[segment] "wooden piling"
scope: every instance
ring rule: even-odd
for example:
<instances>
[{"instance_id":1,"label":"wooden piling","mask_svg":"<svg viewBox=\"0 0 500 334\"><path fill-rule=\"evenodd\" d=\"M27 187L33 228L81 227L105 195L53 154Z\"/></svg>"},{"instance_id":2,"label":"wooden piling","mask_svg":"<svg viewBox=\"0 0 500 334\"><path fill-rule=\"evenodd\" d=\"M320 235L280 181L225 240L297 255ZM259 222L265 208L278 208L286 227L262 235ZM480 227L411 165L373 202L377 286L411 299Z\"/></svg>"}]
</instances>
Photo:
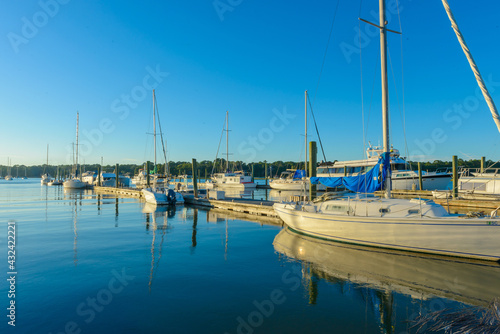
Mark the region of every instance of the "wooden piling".
<instances>
[{"instance_id":1,"label":"wooden piling","mask_svg":"<svg viewBox=\"0 0 500 334\"><path fill-rule=\"evenodd\" d=\"M317 155L317 149L316 142L312 140L309 144L309 155L310 153L309 162L309 176L314 178L317 174L316 175ZM316 185L309 184L309 199L312 201L316 196Z\"/></svg>"},{"instance_id":2,"label":"wooden piling","mask_svg":"<svg viewBox=\"0 0 500 334\"><path fill-rule=\"evenodd\" d=\"M458 160L456 155L452 157L452 170L453 190L453 197L454 199L458 198Z\"/></svg>"},{"instance_id":3,"label":"wooden piling","mask_svg":"<svg viewBox=\"0 0 500 334\"><path fill-rule=\"evenodd\" d=\"M150 163L148 160L146 163L146 174L147 186L149 189L150 185L150 177L149 173Z\"/></svg>"},{"instance_id":4,"label":"wooden piling","mask_svg":"<svg viewBox=\"0 0 500 334\"><path fill-rule=\"evenodd\" d=\"M115 187L118 188L119 188L119 166L120 165L116 164L115 171Z\"/></svg>"},{"instance_id":5,"label":"wooden piling","mask_svg":"<svg viewBox=\"0 0 500 334\"><path fill-rule=\"evenodd\" d=\"M485 159L484 155L482 158L481 156L481 164L480 173L484 173Z\"/></svg>"},{"instance_id":6,"label":"wooden piling","mask_svg":"<svg viewBox=\"0 0 500 334\"><path fill-rule=\"evenodd\" d=\"M267 161L264 161L265 165L265 184L267 187L268 183L268 168ZM266 193L267 195L267 190Z\"/></svg>"},{"instance_id":7,"label":"wooden piling","mask_svg":"<svg viewBox=\"0 0 500 334\"><path fill-rule=\"evenodd\" d=\"M101 166L98 166L98 170L97 183L98 186L101 186Z\"/></svg>"},{"instance_id":8,"label":"wooden piling","mask_svg":"<svg viewBox=\"0 0 500 334\"><path fill-rule=\"evenodd\" d=\"M423 182L422 175L421 162L418 162L418 168L419 184L419 190L423 190Z\"/></svg>"},{"instance_id":9,"label":"wooden piling","mask_svg":"<svg viewBox=\"0 0 500 334\"><path fill-rule=\"evenodd\" d=\"M197 166L196 159L192 159L192 169L193 187L193 193L195 198L198 197L197 177Z\"/></svg>"},{"instance_id":10,"label":"wooden piling","mask_svg":"<svg viewBox=\"0 0 500 334\"><path fill-rule=\"evenodd\" d=\"M251 180L253 184L254 181L254 164L252 164L251 173Z\"/></svg>"}]
</instances>

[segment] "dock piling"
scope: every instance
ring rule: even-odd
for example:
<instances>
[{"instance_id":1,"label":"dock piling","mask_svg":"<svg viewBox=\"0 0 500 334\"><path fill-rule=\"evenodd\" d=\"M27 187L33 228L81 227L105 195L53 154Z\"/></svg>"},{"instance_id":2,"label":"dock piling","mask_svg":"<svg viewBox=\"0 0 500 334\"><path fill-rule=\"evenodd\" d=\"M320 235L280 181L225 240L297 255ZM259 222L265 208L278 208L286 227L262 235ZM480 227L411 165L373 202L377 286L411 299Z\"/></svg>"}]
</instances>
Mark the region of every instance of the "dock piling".
<instances>
[{"instance_id":1,"label":"dock piling","mask_svg":"<svg viewBox=\"0 0 500 334\"><path fill-rule=\"evenodd\" d=\"M423 182L422 175L421 162L418 162L418 168L419 184L419 190L423 190Z\"/></svg>"},{"instance_id":2,"label":"dock piling","mask_svg":"<svg viewBox=\"0 0 500 334\"><path fill-rule=\"evenodd\" d=\"M119 166L120 165L116 164L115 171L115 187L118 188L119 188Z\"/></svg>"},{"instance_id":3,"label":"dock piling","mask_svg":"<svg viewBox=\"0 0 500 334\"><path fill-rule=\"evenodd\" d=\"M481 162L480 173L484 173L485 159L484 155L482 158L481 156Z\"/></svg>"},{"instance_id":4,"label":"dock piling","mask_svg":"<svg viewBox=\"0 0 500 334\"><path fill-rule=\"evenodd\" d=\"M268 183L268 169L267 162L266 160L264 161L265 165L265 184L267 187ZM267 191L266 192L267 194Z\"/></svg>"},{"instance_id":5,"label":"dock piling","mask_svg":"<svg viewBox=\"0 0 500 334\"><path fill-rule=\"evenodd\" d=\"M452 158L452 169L453 189L453 199L456 199L458 196L458 171L457 173L458 168L457 163L458 165L458 160L456 155L455 154Z\"/></svg>"},{"instance_id":6,"label":"dock piling","mask_svg":"<svg viewBox=\"0 0 500 334\"><path fill-rule=\"evenodd\" d=\"M197 166L196 159L193 158L192 161L192 169L193 187L193 193L195 198L198 197L197 177Z\"/></svg>"},{"instance_id":7,"label":"dock piling","mask_svg":"<svg viewBox=\"0 0 500 334\"><path fill-rule=\"evenodd\" d=\"M317 149L316 142L312 140L309 144L309 176L314 178L317 174L316 175L317 155ZM309 184L309 199L312 201L316 196L316 185Z\"/></svg>"}]
</instances>

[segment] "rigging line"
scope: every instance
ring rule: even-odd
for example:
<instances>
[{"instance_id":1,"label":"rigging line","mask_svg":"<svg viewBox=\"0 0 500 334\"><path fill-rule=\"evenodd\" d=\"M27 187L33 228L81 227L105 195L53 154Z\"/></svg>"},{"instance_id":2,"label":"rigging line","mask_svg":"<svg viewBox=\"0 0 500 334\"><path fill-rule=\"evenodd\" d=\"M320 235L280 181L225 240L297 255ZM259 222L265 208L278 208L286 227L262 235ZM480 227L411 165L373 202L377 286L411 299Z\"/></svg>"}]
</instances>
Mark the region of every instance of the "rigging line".
<instances>
[{"instance_id":1,"label":"rigging line","mask_svg":"<svg viewBox=\"0 0 500 334\"><path fill-rule=\"evenodd\" d=\"M364 115L364 101L363 80L363 76L362 57L361 38L361 34L358 35L358 40L360 65L360 79L361 97L362 119L363 144L363 148L362 157L363 159L366 149L366 136L365 132ZM365 177L365 187L364 191L366 194L367 190L366 175ZM359 31L361 31L361 22L359 19L358 22ZM362 0L361 0L359 14L361 14L361 6Z\"/></svg>"},{"instance_id":2,"label":"rigging line","mask_svg":"<svg viewBox=\"0 0 500 334\"><path fill-rule=\"evenodd\" d=\"M310 108L311 114L313 117L313 119L316 131L322 152L324 159L325 163L327 161L326 158L326 157L322 143L322 142L317 125L314 114L310 99L308 99L309 104ZM328 171L329 173L329 169L328 167ZM307 94L308 96L308 93Z\"/></svg>"},{"instance_id":3,"label":"rigging line","mask_svg":"<svg viewBox=\"0 0 500 334\"><path fill-rule=\"evenodd\" d=\"M216 155L213 165L212 172L211 174L213 175L214 173L215 167L217 160L218 155L223 136L225 129L225 125L226 121L224 118L224 122L222 131Z\"/></svg>"},{"instance_id":4,"label":"rigging line","mask_svg":"<svg viewBox=\"0 0 500 334\"><path fill-rule=\"evenodd\" d=\"M318 89L320 81L322 75L322 71L323 71L326 58L328 49L330 43L331 37L333 31L334 23L336 18L338 7L340 0L337 0L337 3L335 9L334 15L331 26L328 39L323 58L319 76L318 79L314 95L312 105L314 105L315 99Z\"/></svg>"},{"instance_id":5,"label":"rigging line","mask_svg":"<svg viewBox=\"0 0 500 334\"><path fill-rule=\"evenodd\" d=\"M400 38L400 43L401 65L401 69L402 91L402 99L403 121L403 126L405 146L405 156L409 158L409 152L406 135L406 122L405 99L405 92L404 73L403 50L403 32L399 7L399 1L396 1L398 17L399 25L399 30L402 34L399 34Z\"/></svg>"},{"instance_id":6,"label":"rigging line","mask_svg":"<svg viewBox=\"0 0 500 334\"><path fill-rule=\"evenodd\" d=\"M153 111L157 113L158 124L160 132L160 137L162 145L163 154L164 156L165 162L165 164L167 160L166 153L166 149L164 144L163 133L162 131L160 118L158 110L158 106L156 98L156 95L155 97L155 103L156 111Z\"/></svg>"},{"instance_id":7,"label":"rigging line","mask_svg":"<svg viewBox=\"0 0 500 334\"><path fill-rule=\"evenodd\" d=\"M374 66L374 70L372 86L372 90L370 98L370 102L368 112L368 117L365 130L366 136L368 136L368 128L370 119L372 103L373 103L373 98L375 90L376 89L374 89L377 76L377 68L378 67Z\"/></svg>"}]
</instances>

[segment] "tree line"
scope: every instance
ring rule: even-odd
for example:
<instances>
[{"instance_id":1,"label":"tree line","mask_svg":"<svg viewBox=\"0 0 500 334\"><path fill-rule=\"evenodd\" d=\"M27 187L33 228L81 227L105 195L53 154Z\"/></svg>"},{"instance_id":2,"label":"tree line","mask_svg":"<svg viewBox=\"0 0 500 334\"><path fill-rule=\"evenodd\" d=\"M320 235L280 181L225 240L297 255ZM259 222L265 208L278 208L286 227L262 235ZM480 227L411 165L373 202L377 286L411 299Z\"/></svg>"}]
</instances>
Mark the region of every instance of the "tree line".
<instances>
[{"instance_id":1,"label":"tree line","mask_svg":"<svg viewBox=\"0 0 500 334\"><path fill-rule=\"evenodd\" d=\"M265 177L267 164L267 176L272 177L278 176L287 169L304 169L304 162L283 161L267 162L263 161L250 163L246 163L242 161L229 162L229 170L233 171L240 170L251 173L256 177ZM73 172L73 165L58 165L60 166L42 164L33 166L17 165L10 167L10 174L13 176L35 178L47 173L54 177L56 176L59 170L59 177L69 177ZM215 162L206 160L197 162L198 177L203 178L214 173L226 171L226 163L225 159L219 158ZM192 174L192 162L177 161L179 162L170 161L168 165L169 174L173 176ZM431 162L421 162L421 168L425 171L434 171L438 169L452 167L452 161L446 161L436 160ZM142 164L119 164L119 174L124 175L133 176L139 173L139 170L144 169L146 163ZM479 159L469 159L471 160L458 159L458 166L468 168L480 168L481 163ZM100 165L96 164L78 166L82 172L89 171L97 172ZM485 167L500 168L500 163L488 159L485 163ZM102 171L114 173L116 165L106 165L101 168ZM156 171L160 173L165 173L165 164L156 164ZM0 165L0 175L5 176L8 172L8 167L4 165ZM418 170L417 162L409 162L410 166L412 170ZM155 171L152 162L150 165L150 172Z\"/></svg>"}]
</instances>

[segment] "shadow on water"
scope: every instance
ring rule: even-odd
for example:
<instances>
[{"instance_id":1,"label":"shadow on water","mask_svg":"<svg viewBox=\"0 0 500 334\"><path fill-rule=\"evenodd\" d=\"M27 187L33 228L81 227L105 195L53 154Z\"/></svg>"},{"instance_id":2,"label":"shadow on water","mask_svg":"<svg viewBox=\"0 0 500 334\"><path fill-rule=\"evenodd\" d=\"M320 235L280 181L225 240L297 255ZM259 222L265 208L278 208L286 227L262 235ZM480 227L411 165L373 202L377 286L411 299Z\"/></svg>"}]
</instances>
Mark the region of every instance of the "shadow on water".
<instances>
[{"instance_id":1,"label":"shadow on water","mask_svg":"<svg viewBox=\"0 0 500 334\"><path fill-rule=\"evenodd\" d=\"M341 290L350 285L365 289L355 289L362 299L370 302L375 313L379 315L379 325L383 333L393 333L394 293L409 296L414 303L437 298L443 298L483 309L489 306L493 299L500 296L500 265L486 262L470 262L451 258L423 256L402 252L389 251L343 244L321 240L298 234L285 228L277 235L273 243L275 249L278 253L294 260L300 260L304 285L309 293L310 304L315 304L319 293L317 281L323 280L333 284Z\"/></svg>"}]
</instances>

